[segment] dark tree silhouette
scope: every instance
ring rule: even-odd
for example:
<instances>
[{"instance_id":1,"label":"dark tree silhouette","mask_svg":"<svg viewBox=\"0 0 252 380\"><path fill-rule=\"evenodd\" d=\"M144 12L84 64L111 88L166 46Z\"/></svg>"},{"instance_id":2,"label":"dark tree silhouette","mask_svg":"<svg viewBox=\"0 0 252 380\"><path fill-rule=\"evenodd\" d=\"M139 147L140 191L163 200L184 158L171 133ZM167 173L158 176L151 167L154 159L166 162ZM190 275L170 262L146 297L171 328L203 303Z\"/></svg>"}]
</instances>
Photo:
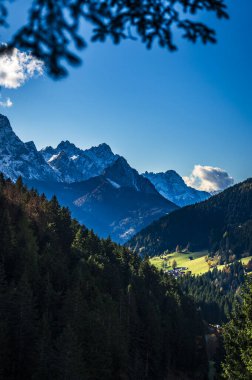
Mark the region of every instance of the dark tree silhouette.
<instances>
[{"instance_id":1,"label":"dark tree silhouette","mask_svg":"<svg viewBox=\"0 0 252 380\"><path fill-rule=\"evenodd\" d=\"M192 42L200 40L204 43L217 41L215 31L194 17L200 13L211 12L218 18L228 18L225 0L103 0L99 1L93 0L34 0L31 4L27 24L21 27L13 36L7 47L2 45L1 50L5 52L15 47L22 49L27 49L45 62L49 75L57 78L67 74L66 64L77 65L82 62L76 51L87 47L87 38L83 36L83 26L92 25L91 42L99 41L104 42L109 36L116 45L123 40L140 38L147 48L151 48L155 40L162 47L172 51L177 49L173 36L175 29L180 30L182 37ZM0 0L0 26L6 26L8 13L7 4L8 0Z\"/></svg>"},{"instance_id":2,"label":"dark tree silhouette","mask_svg":"<svg viewBox=\"0 0 252 380\"><path fill-rule=\"evenodd\" d=\"M175 279L158 271L152 266L147 258L143 260L138 256L108 239L101 239L71 218L67 209L60 206L55 196L49 201L34 190L29 190L23 185L21 180L15 184L8 180L0 173L0 379L11 380L111 380L116 379L161 380L169 378L198 379L206 379L208 367L204 341L204 327L199 314L191 299L182 293Z\"/></svg>"}]
</instances>

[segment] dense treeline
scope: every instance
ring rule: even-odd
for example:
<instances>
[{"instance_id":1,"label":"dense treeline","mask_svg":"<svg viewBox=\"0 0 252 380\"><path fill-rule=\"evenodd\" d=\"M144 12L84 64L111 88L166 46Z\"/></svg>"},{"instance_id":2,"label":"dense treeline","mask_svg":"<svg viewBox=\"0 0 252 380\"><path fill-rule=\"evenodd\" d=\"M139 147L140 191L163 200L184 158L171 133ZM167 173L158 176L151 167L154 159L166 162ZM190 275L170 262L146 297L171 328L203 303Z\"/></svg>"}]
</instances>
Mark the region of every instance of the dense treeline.
<instances>
[{"instance_id":1,"label":"dense treeline","mask_svg":"<svg viewBox=\"0 0 252 380\"><path fill-rule=\"evenodd\" d=\"M224 262L229 262L229 257L235 255L237 259L243 255L252 255L252 179L249 179L244 182L236 185L209 199L203 202L177 210L155 222L137 234L127 245L137 250L143 255L152 255L160 254L166 250L174 251L176 246L185 247L190 246L190 250L195 251L204 249L208 249L210 253L214 254L217 252L222 258Z\"/></svg>"},{"instance_id":2,"label":"dense treeline","mask_svg":"<svg viewBox=\"0 0 252 380\"><path fill-rule=\"evenodd\" d=\"M0 183L0 378L13 380L20 379L32 380L57 379L75 380L108 379L165 379L172 375L176 379L205 379L207 370L203 330L199 314L190 300L179 290L175 281L171 277L162 275L149 264L148 260L142 260L125 248L116 245L109 239L101 240L91 231L87 230L70 217L68 209L60 207L55 196L49 201L32 190L28 191L19 178L15 185L1 176Z\"/></svg>"},{"instance_id":3,"label":"dense treeline","mask_svg":"<svg viewBox=\"0 0 252 380\"><path fill-rule=\"evenodd\" d=\"M223 369L223 377L229 380L237 379L238 380L252 380L252 354L251 356L252 348L252 282L249 278L242 290L240 297L236 303L232 313L231 319L224 329L224 345L226 353L225 359L222 365Z\"/></svg>"},{"instance_id":4,"label":"dense treeline","mask_svg":"<svg viewBox=\"0 0 252 380\"><path fill-rule=\"evenodd\" d=\"M240 262L236 262L233 264L225 267L221 270L214 269L200 276L195 276L187 275L179 278L179 283L184 293L192 297L197 306L200 308L202 318L209 323L214 324L221 324L226 323L229 317L236 299L236 290L244 283L245 275L243 266Z\"/></svg>"}]
</instances>

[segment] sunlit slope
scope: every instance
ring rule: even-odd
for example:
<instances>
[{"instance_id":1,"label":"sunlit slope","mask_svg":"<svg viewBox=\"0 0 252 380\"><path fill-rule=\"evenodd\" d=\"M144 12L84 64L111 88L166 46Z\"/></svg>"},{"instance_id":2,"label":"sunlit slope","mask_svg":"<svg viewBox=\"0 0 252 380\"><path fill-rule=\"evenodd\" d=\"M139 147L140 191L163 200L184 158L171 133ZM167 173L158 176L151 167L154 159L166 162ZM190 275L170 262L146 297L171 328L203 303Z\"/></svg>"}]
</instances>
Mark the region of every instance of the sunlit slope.
<instances>
[{"instance_id":1,"label":"sunlit slope","mask_svg":"<svg viewBox=\"0 0 252 380\"><path fill-rule=\"evenodd\" d=\"M160 269L167 270L172 270L172 264L175 259L178 267L187 267L186 271L190 272L194 275L199 275L203 274L212 269L207 260L208 255L208 251L199 251L201 252L187 253L181 253L175 252L167 255L157 256L150 259L151 264L153 264L157 269L162 270ZM245 265L252 259L252 255L241 259L240 261ZM226 266L224 265L216 265L217 269L221 270ZM214 265L214 260L213 263Z\"/></svg>"}]
</instances>

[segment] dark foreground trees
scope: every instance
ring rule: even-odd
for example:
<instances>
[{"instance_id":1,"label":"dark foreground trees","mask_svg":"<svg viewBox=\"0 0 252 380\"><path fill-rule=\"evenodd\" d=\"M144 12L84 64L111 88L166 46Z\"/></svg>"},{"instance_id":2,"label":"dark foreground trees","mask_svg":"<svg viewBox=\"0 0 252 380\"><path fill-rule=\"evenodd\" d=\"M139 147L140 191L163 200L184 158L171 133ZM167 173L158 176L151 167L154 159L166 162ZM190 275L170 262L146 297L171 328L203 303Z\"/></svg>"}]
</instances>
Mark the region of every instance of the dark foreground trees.
<instances>
[{"instance_id":1,"label":"dark foreground trees","mask_svg":"<svg viewBox=\"0 0 252 380\"><path fill-rule=\"evenodd\" d=\"M176 50L176 45L174 41L174 32L192 42L200 40L204 43L216 41L215 31L199 19L207 12L211 12L218 18L227 18L226 5L224 0L105 0L101 1L93 0L33 0L31 4L27 23L16 32L9 43L9 47L15 47L31 51L34 55L43 60L46 64L49 74L55 77L65 76L66 72L65 63L76 65L80 63L80 58L76 53L76 49L82 49L86 47L89 33L92 42L98 41L104 42L109 36L116 45L126 38L131 39L139 38L149 49L156 40L159 45L172 51ZM6 26L8 13L7 0L0 0L0 26Z\"/></svg>"},{"instance_id":2,"label":"dark foreground trees","mask_svg":"<svg viewBox=\"0 0 252 380\"><path fill-rule=\"evenodd\" d=\"M34 191L28 191L19 180L16 185L0 177L0 378L13 380L20 379L30 380L59 379L75 380L88 379L164 379L176 374L177 378L206 379L207 365L202 325L192 302L180 292L174 280L167 276L162 276L149 264L148 260L141 260L125 248L117 246L109 239L101 240L93 233L72 220L67 209L60 207L55 197L48 201Z\"/></svg>"},{"instance_id":3,"label":"dark foreground trees","mask_svg":"<svg viewBox=\"0 0 252 380\"><path fill-rule=\"evenodd\" d=\"M252 283L251 278L244 287L239 302L237 302L234 308L230 322L224 327L224 344L226 352L226 357L223 366L223 370L224 378L231 380L233 379L244 380L248 380L252 379L252 355L251 357L252 349Z\"/></svg>"}]
</instances>

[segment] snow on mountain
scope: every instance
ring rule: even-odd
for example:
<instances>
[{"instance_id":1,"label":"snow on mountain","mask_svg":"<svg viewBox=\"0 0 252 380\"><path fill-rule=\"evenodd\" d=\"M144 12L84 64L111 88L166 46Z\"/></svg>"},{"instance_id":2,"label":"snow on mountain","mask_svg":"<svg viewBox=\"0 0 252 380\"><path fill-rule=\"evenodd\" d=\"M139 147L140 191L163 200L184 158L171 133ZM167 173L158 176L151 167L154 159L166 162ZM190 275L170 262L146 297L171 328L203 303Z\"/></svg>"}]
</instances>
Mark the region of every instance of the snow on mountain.
<instances>
[{"instance_id":1,"label":"snow on mountain","mask_svg":"<svg viewBox=\"0 0 252 380\"><path fill-rule=\"evenodd\" d=\"M135 170L131 168L123 158L113 153L110 147L106 144L101 144L96 147L84 150L78 148L73 144L68 141L63 141L55 148L50 146L38 151L33 141L24 143L19 139L13 131L7 117L0 115L0 170L8 177L15 181L20 175L28 180L49 181L65 182L70 183L83 181L101 175L111 166L110 173L110 180L114 187L126 186L141 187L140 182L144 181ZM120 181L112 179L118 175L123 177ZM152 186L148 180L147 187Z\"/></svg>"},{"instance_id":2,"label":"snow on mountain","mask_svg":"<svg viewBox=\"0 0 252 380\"><path fill-rule=\"evenodd\" d=\"M58 172L59 177L62 182L77 182L82 180L83 176L76 166L74 161L70 158L68 156L65 152L66 151L62 151L59 153L54 155L48 160L48 164L56 171Z\"/></svg>"},{"instance_id":3,"label":"snow on mountain","mask_svg":"<svg viewBox=\"0 0 252 380\"><path fill-rule=\"evenodd\" d=\"M96 147L84 150L78 148L73 144L68 141L62 141L55 149L50 146L40 150L44 158L51 167L59 172L61 181L70 183L73 182L85 180L100 175L104 170L106 168L114 162L119 156L113 153L107 144L101 144Z\"/></svg>"},{"instance_id":4,"label":"snow on mountain","mask_svg":"<svg viewBox=\"0 0 252 380\"><path fill-rule=\"evenodd\" d=\"M121 186L117 183L113 181L108 178L107 179L111 185L115 188L119 189Z\"/></svg>"},{"instance_id":5,"label":"snow on mountain","mask_svg":"<svg viewBox=\"0 0 252 380\"><path fill-rule=\"evenodd\" d=\"M142 191L146 193L150 193L154 194L158 192L148 179L145 178L138 173L137 170L133 169L123 157L118 157L114 163L105 169L103 175L111 181L118 184L122 187L129 187L141 192Z\"/></svg>"},{"instance_id":6,"label":"snow on mountain","mask_svg":"<svg viewBox=\"0 0 252 380\"><path fill-rule=\"evenodd\" d=\"M3 115L0 115L0 169L3 174L14 181L20 176L22 176L28 179L45 180L57 180L57 175L53 169L46 163L42 155L38 152L34 143L32 142L23 143L12 130L10 123L7 117Z\"/></svg>"},{"instance_id":7,"label":"snow on mountain","mask_svg":"<svg viewBox=\"0 0 252 380\"><path fill-rule=\"evenodd\" d=\"M158 173L146 172L142 175L146 178L149 179L159 193L167 199L171 201L181 207L203 201L209 198L210 194L206 192L197 190L186 185L184 181L180 175L173 170L169 170L167 171Z\"/></svg>"},{"instance_id":8,"label":"snow on mountain","mask_svg":"<svg viewBox=\"0 0 252 380\"><path fill-rule=\"evenodd\" d=\"M49 146L38 152L35 145L32 141L24 143L19 139L13 131L7 117L0 115L0 170L8 177L15 181L19 175L27 179L31 179L72 183L73 182L78 182L102 175L116 188L125 187L129 187L141 192L154 194L158 192L167 199L180 206L183 206L201 201L207 199L210 195L205 192L196 190L187 186L182 178L175 171L171 170L164 173L145 173L141 176L134 168L133 170L124 158L112 152L111 148L105 143L83 150L68 141L61 141L56 148Z\"/></svg>"},{"instance_id":9,"label":"snow on mountain","mask_svg":"<svg viewBox=\"0 0 252 380\"><path fill-rule=\"evenodd\" d=\"M179 175L172 170L165 173L146 173L142 175L132 168L124 158L112 152L111 148L106 143L84 150L80 149L68 141L63 141L55 148L50 146L38 151L33 141L24 143L14 134L8 119L0 114L0 171L14 181L21 175L28 186L36 188L39 192L43 192L49 197L56 194L62 205L68 206L78 220L96 231L101 236L110 236L115 240L122 243L153 221L175 210L180 206L198 202L211 196L207 193L198 191L187 186Z\"/></svg>"}]
</instances>

